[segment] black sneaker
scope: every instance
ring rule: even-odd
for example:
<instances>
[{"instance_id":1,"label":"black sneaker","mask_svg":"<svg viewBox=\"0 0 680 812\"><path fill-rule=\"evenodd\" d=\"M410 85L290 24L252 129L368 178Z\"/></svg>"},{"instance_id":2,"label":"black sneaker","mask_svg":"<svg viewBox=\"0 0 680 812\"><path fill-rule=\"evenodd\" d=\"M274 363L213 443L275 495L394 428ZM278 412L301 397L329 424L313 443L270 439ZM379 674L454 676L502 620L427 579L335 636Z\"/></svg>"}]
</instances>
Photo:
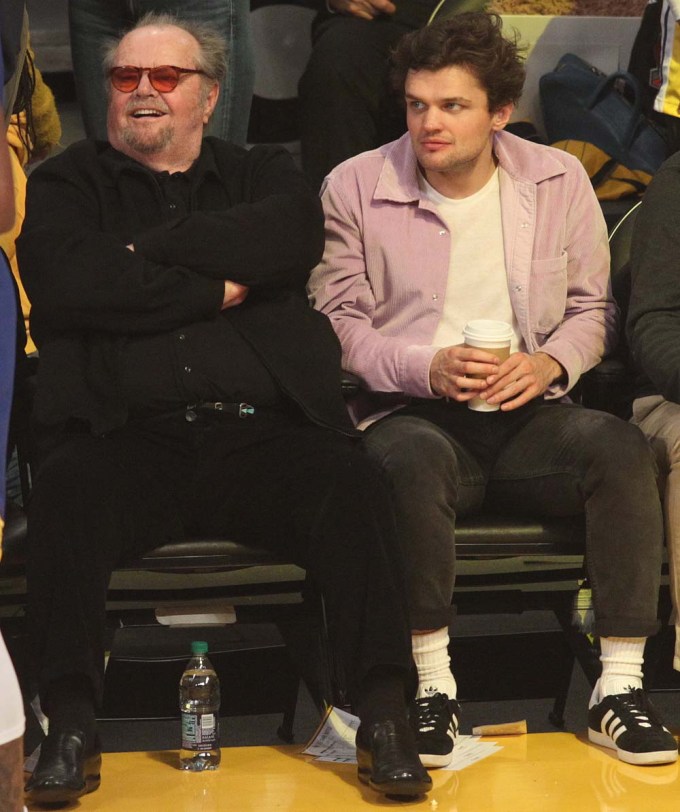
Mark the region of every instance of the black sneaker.
<instances>
[{"instance_id":1,"label":"black sneaker","mask_svg":"<svg viewBox=\"0 0 680 812\"><path fill-rule=\"evenodd\" d=\"M678 759L678 746L674 737L663 724L656 710L642 689L637 688L625 693L607 696L588 710L588 735L591 742L617 751L618 758L627 763L639 765L673 763Z\"/></svg>"},{"instance_id":2,"label":"black sneaker","mask_svg":"<svg viewBox=\"0 0 680 812\"><path fill-rule=\"evenodd\" d=\"M409 711L410 722L415 733L418 750L423 766L430 768L447 766L451 760L455 739L459 728L460 704L454 699L449 699L447 695L442 693L435 693L434 695L415 700L411 704Z\"/></svg>"}]
</instances>

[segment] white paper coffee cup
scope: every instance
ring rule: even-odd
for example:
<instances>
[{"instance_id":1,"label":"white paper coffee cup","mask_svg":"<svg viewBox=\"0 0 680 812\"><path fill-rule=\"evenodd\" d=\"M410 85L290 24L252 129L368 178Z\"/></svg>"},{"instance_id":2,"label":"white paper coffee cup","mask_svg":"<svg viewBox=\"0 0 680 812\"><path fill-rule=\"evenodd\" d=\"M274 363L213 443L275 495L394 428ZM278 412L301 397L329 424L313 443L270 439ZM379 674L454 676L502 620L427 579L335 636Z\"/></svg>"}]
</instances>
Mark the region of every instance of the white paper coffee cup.
<instances>
[{"instance_id":1,"label":"white paper coffee cup","mask_svg":"<svg viewBox=\"0 0 680 812\"><path fill-rule=\"evenodd\" d=\"M509 357L511 341L514 334L512 326L506 322L486 319L470 320L465 326L463 332L464 342L466 346L487 350L497 356L501 362ZM490 404L478 396L468 401L468 408L479 411L495 411L500 408L499 404Z\"/></svg>"}]
</instances>

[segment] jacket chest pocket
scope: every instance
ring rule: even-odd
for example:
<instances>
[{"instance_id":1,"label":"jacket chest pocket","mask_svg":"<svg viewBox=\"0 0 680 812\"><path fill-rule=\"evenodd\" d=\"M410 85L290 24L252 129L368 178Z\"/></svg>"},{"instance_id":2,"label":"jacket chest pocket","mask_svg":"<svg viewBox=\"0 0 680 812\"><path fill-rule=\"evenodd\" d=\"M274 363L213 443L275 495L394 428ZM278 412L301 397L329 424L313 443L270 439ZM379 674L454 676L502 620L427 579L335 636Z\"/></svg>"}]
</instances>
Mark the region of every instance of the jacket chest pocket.
<instances>
[{"instance_id":1,"label":"jacket chest pocket","mask_svg":"<svg viewBox=\"0 0 680 812\"><path fill-rule=\"evenodd\" d=\"M531 264L531 282L529 294L529 309L531 330L538 336L546 336L553 332L563 319L567 302L568 284L567 268L568 262L567 253L563 252L561 256L554 258L533 260Z\"/></svg>"}]
</instances>

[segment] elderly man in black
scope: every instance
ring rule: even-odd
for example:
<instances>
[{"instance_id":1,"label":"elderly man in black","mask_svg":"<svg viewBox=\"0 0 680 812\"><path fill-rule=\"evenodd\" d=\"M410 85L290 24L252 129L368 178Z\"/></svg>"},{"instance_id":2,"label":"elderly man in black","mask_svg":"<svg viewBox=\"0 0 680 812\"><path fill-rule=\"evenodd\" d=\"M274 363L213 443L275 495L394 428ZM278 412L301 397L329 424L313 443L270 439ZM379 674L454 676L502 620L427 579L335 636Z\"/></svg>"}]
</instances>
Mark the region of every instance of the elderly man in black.
<instances>
[{"instance_id":1,"label":"elderly man in black","mask_svg":"<svg viewBox=\"0 0 680 812\"><path fill-rule=\"evenodd\" d=\"M19 246L21 267L33 306L32 322L41 357L35 412L40 457L30 508L29 605L40 697L51 727L28 787L30 800L61 803L98 788L101 758L94 717L103 682L103 613L110 572L121 560L188 533L226 533L238 540L272 547L306 567L325 595L332 634L350 676L354 705L362 722L357 739L359 777L381 793L417 796L432 785L420 764L404 706L411 671L410 644L390 504L381 476L356 445L339 389L339 347L326 318L307 307L304 283L323 250L323 221L319 203L283 149L267 147L244 150L203 135L225 74L223 44L213 31L160 15L146 15L105 57L110 83L108 142L83 141L39 167L30 178L26 222Z\"/></svg>"}]
</instances>

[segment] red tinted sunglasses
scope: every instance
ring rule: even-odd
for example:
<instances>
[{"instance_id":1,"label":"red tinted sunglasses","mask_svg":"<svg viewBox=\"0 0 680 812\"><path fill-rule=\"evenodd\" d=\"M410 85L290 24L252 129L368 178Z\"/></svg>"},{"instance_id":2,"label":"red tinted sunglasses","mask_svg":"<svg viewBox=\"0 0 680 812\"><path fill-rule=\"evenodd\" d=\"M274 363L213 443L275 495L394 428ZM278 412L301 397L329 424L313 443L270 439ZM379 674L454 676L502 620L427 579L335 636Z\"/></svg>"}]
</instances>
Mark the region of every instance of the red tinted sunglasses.
<instances>
[{"instance_id":1,"label":"red tinted sunglasses","mask_svg":"<svg viewBox=\"0 0 680 812\"><path fill-rule=\"evenodd\" d=\"M113 86L118 90L125 93L131 93L139 86L144 72L148 73L149 82L156 91L166 93L173 91L184 74L200 74L205 75L204 71L196 69L187 69L169 65L164 65L151 68L131 66L126 65L112 68L109 72L109 77Z\"/></svg>"}]
</instances>

